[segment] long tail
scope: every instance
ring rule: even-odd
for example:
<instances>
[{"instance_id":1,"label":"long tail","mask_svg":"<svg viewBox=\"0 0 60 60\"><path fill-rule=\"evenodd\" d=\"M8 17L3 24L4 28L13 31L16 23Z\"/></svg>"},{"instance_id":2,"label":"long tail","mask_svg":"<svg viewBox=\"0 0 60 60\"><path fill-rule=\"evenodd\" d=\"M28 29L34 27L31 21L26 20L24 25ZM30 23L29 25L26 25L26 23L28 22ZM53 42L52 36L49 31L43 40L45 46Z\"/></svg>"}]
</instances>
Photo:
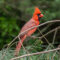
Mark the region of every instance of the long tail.
<instances>
[{"instance_id":1,"label":"long tail","mask_svg":"<svg viewBox=\"0 0 60 60\"><path fill-rule=\"evenodd\" d=\"M19 41L17 47L16 45L15 54L13 55L18 56L19 52L21 48L22 44L24 41L26 37L25 34L21 39L21 41Z\"/></svg>"}]
</instances>

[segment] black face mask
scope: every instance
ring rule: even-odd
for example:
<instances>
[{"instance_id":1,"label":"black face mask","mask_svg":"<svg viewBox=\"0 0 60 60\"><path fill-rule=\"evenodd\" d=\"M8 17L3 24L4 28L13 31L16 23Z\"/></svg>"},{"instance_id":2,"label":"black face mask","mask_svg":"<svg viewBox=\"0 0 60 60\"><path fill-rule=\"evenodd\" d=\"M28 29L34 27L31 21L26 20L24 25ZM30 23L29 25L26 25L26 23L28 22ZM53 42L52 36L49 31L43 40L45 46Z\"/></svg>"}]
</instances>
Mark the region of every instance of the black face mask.
<instances>
[{"instance_id":1,"label":"black face mask","mask_svg":"<svg viewBox=\"0 0 60 60\"><path fill-rule=\"evenodd\" d=\"M38 18L38 20L42 19L40 17L39 18L40 14L37 14Z\"/></svg>"}]
</instances>

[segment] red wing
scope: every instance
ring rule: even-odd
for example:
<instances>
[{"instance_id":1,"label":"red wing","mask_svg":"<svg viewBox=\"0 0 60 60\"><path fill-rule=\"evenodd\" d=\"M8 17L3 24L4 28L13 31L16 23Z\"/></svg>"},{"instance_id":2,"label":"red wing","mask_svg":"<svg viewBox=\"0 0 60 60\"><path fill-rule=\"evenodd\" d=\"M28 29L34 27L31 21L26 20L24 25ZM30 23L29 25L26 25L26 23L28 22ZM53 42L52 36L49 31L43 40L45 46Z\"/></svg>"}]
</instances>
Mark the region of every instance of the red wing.
<instances>
[{"instance_id":1,"label":"red wing","mask_svg":"<svg viewBox=\"0 0 60 60\"><path fill-rule=\"evenodd\" d=\"M36 24L34 20L32 19L26 23L22 28L20 32L23 32L28 29L34 26L36 26ZM28 32L24 33L25 34Z\"/></svg>"}]
</instances>

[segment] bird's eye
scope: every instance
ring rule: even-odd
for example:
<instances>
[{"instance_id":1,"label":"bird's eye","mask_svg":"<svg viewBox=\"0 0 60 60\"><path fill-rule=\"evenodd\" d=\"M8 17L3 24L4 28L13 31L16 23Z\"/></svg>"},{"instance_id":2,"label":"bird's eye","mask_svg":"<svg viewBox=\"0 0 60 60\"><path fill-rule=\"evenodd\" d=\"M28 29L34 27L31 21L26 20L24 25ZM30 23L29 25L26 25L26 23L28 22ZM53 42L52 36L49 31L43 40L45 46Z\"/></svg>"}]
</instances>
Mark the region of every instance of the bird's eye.
<instances>
[{"instance_id":1,"label":"bird's eye","mask_svg":"<svg viewBox=\"0 0 60 60\"><path fill-rule=\"evenodd\" d=\"M40 14L37 14L37 16L40 16Z\"/></svg>"}]
</instances>

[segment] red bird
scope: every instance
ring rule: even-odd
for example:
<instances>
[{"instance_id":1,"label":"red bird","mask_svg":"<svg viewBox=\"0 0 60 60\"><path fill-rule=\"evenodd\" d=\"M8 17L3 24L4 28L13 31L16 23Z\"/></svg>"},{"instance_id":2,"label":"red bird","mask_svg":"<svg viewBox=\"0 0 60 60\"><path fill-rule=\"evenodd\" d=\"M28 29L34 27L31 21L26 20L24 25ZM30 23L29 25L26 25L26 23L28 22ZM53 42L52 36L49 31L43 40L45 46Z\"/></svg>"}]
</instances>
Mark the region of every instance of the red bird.
<instances>
[{"instance_id":1,"label":"red bird","mask_svg":"<svg viewBox=\"0 0 60 60\"><path fill-rule=\"evenodd\" d=\"M41 12L38 7L35 7L35 10L32 17L22 28L20 32L20 33L23 32L28 29L35 26L39 25L40 18L44 17L43 16L43 14L41 14ZM34 28L28 31L22 35L20 36L21 42L19 40L17 47L16 45L15 56L17 56L18 55L21 48L21 46L23 42L26 38L26 37L30 36L36 31L37 27Z\"/></svg>"}]
</instances>

